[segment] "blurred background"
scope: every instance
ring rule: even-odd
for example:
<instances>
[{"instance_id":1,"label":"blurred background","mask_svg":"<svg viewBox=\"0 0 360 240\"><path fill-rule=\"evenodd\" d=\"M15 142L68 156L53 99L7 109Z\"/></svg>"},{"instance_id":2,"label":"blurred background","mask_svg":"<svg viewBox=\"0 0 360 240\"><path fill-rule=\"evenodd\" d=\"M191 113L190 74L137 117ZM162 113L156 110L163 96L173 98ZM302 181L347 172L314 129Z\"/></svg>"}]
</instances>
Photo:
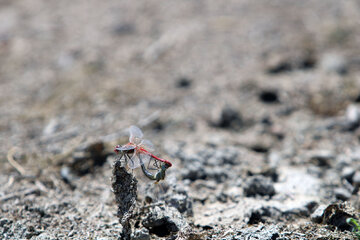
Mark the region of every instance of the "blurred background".
<instances>
[{"instance_id":1,"label":"blurred background","mask_svg":"<svg viewBox=\"0 0 360 240\"><path fill-rule=\"evenodd\" d=\"M339 173L360 151L358 147L360 118L360 2L356 0L300 1L283 0L261 1L163 1L27 0L0 0L0 171L5 173L0 182L9 184L9 177L18 174L5 157L10 149L17 146L15 160L32 175L42 176L47 170L57 189L60 185L54 179L66 176L63 166L76 163L74 148L84 146L90 151L100 152L102 164L111 153L114 145L127 143L126 129L132 124L143 128L146 137L154 143L159 153L176 164L168 171L179 180L204 180L232 184L244 176L264 173L263 167L316 165L316 167L333 166L329 159L338 159L339 154L349 160L341 163L335 170ZM109 187L109 166L98 183L103 190ZM329 151L319 157L298 157L320 149ZM114 201L111 194L106 201ZM205 168L209 158L213 161ZM89 142L101 142L92 146ZM233 166L237 166L236 175Z\"/></svg>"},{"instance_id":2,"label":"blurred background","mask_svg":"<svg viewBox=\"0 0 360 240\"><path fill-rule=\"evenodd\" d=\"M218 121L224 109L230 110L230 115L238 113L252 122L286 108L315 109L315 113L335 115L346 107L341 102L358 96L355 90L359 81L359 3L355 1L263 1L259 2L245 1L210 2L202 1L161 1L157 2L139 1L75 1L4 1L0 4L0 135L0 149L5 152L14 145L27 149L41 147L47 151L59 152L74 136L105 136L125 128L132 124L144 124L146 120L156 118L156 129L168 128L172 131L193 133L193 128L208 128L210 122ZM323 99L314 98L314 94L325 89L334 91L334 96ZM62 135L57 139L52 139L54 134ZM308 105L310 99L317 106ZM264 100L275 104L263 104ZM63 142L56 148L57 141ZM207 130L198 137L206 135Z\"/></svg>"}]
</instances>

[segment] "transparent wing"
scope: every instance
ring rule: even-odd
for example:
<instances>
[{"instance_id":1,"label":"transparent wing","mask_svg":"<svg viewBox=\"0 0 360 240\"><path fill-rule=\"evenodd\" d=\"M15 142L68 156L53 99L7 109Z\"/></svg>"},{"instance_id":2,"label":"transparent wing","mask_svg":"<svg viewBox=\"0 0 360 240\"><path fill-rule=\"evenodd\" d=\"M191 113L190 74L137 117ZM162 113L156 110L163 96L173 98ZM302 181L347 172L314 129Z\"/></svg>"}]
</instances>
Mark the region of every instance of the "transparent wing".
<instances>
[{"instance_id":1,"label":"transparent wing","mask_svg":"<svg viewBox=\"0 0 360 240\"><path fill-rule=\"evenodd\" d=\"M134 169L140 166L140 163L136 149L135 152L131 155L126 155L128 156L127 160L127 164L129 168Z\"/></svg>"},{"instance_id":2,"label":"transparent wing","mask_svg":"<svg viewBox=\"0 0 360 240\"><path fill-rule=\"evenodd\" d=\"M132 157L128 159L127 163L129 168L133 169L137 168L141 166L141 161L145 166L147 162L148 163L151 157L150 155L144 153L138 152L140 151L135 151L135 152L132 156Z\"/></svg>"},{"instance_id":3,"label":"transparent wing","mask_svg":"<svg viewBox=\"0 0 360 240\"><path fill-rule=\"evenodd\" d=\"M142 163L146 166L149 161L151 158L151 156L149 154L141 153L140 152L139 156Z\"/></svg>"},{"instance_id":4,"label":"transparent wing","mask_svg":"<svg viewBox=\"0 0 360 240\"><path fill-rule=\"evenodd\" d=\"M129 130L130 134L129 141L132 143L138 144L140 143L142 138L143 138L143 134L141 130L136 126L132 125L133 126L130 126Z\"/></svg>"},{"instance_id":5,"label":"transparent wing","mask_svg":"<svg viewBox=\"0 0 360 240\"><path fill-rule=\"evenodd\" d=\"M155 150L154 145L150 142L152 141L146 140L142 140L141 145L143 148L150 152L153 152Z\"/></svg>"}]
</instances>

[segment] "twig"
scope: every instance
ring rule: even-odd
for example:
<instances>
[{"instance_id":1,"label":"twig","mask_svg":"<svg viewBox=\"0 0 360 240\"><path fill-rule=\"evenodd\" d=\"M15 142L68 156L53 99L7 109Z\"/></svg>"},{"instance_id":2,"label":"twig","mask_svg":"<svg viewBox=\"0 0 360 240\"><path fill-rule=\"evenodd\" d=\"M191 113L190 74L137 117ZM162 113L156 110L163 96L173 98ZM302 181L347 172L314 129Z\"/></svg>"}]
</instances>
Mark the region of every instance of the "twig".
<instances>
[{"instance_id":1,"label":"twig","mask_svg":"<svg viewBox=\"0 0 360 240\"><path fill-rule=\"evenodd\" d=\"M7 157L8 162L22 175L25 175L26 171L23 167L14 160L14 155L17 149L19 148L16 147L11 148L8 152Z\"/></svg>"}]
</instances>

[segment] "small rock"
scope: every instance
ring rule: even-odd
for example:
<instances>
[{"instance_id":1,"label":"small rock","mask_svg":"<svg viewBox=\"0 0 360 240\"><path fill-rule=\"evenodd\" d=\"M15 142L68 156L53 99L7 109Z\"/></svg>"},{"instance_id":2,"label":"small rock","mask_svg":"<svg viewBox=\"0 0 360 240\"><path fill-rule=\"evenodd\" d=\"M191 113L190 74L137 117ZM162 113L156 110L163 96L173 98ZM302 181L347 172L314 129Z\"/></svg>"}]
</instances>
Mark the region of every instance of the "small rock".
<instances>
[{"instance_id":1,"label":"small rock","mask_svg":"<svg viewBox=\"0 0 360 240\"><path fill-rule=\"evenodd\" d=\"M346 230L351 231L352 227L345 221L350 217L354 218L353 214L350 214L350 212L356 212L347 206L348 205L342 204L332 204L326 207L323 215L324 223L327 224L337 227L340 231L344 231Z\"/></svg>"},{"instance_id":2,"label":"small rock","mask_svg":"<svg viewBox=\"0 0 360 240\"><path fill-rule=\"evenodd\" d=\"M310 220L316 223L321 223L323 220L323 216L324 212L327 207L327 205L319 205L316 209L311 215L310 218L312 219Z\"/></svg>"},{"instance_id":3,"label":"small rock","mask_svg":"<svg viewBox=\"0 0 360 240\"><path fill-rule=\"evenodd\" d=\"M351 198L351 194L352 195L350 191L344 188L336 188L334 191L334 193L337 199L345 201Z\"/></svg>"},{"instance_id":4,"label":"small rock","mask_svg":"<svg viewBox=\"0 0 360 240\"><path fill-rule=\"evenodd\" d=\"M264 90L259 93L259 100L264 103L268 104L272 104L280 102L279 101L278 94L276 90Z\"/></svg>"},{"instance_id":5,"label":"small rock","mask_svg":"<svg viewBox=\"0 0 360 240\"><path fill-rule=\"evenodd\" d=\"M176 194L172 195L169 201L168 201L170 205L176 208L180 213L185 213L185 212L189 215L187 216L191 216L193 215L192 206L192 202L186 194Z\"/></svg>"},{"instance_id":6,"label":"small rock","mask_svg":"<svg viewBox=\"0 0 360 240\"><path fill-rule=\"evenodd\" d=\"M201 162L197 161L194 161L191 166L191 168L184 168L181 170L181 174L183 179L188 179L192 181L194 181L198 179L205 179L206 177L206 175L204 167Z\"/></svg>"},{"instance_id":7,"label":"small rock","mask_svg":"<svg viewBox=\"0 0 360 240\"><path fill-rule=\"evenodd\" d=\"M345 179L350 183L354 182L353 181L353 176L355 175L355 171L354 168L350 167L344 167L341 173L341 177L344 179Z\"/></svg>"},{"instance_id":8,"label":"small rock","mask_svg":"<svg viewBox=\"0 0 360 240\"><path fill-rule=\"evenodd\" d=\"M170 235L171 232L176 232L189 225L177 209L173 207L163 206L155 206L147 215L142 221L142 225L148 229L149 229L150 234L154 234L160 237L164 237Z\"/></svg>"},{"instance_id":9,"label":"small rock","mask_svg":"<svg viewBox=\"0 0 360 240\"><path fill-rule=\"evenodd\" d=\"M12 221L7 219L8 218L3 218L1 219L0 220L0 227L3 227L8 224L12 223Z\"/></svg>"},{"instance_id":10,"label":"small rock","mask_svg":"<svg viewBox=\"0 0 360 240\"><path fill-rule=\"evenodd\" d=\"M343 130L348 131L353 131L357 129L360 125L360 112L359 108L354 105L349 105L346 110L346 122L344 123Z\"/></svg>"},{"instance_id":11,"label":"small rock","mask_svg":"<svg viewBox=\"0 0 360 240\"><path fill-rule=\"evenodd\" d=\"M306 203L302 205L298 205L295 203L285 211L283 213L284 216L288 216L289 217L293 216L298 217L309 217L313 209L317 206L317 202L315 201L307 201L309 202L304 202Z\"/></svg>"},{"instance_id":12,"label":"small rock","mask_svg":"<svg viewBox=\"0 0 360 240\"><path fill-rule=\"evenodd\" d=\"M228 172L223 169L224 168L214 167L205 167L204 170L205 168L206 179L214 179L217 181L215 182L221 183L228 179Z\"/></svg>"},{"instance_id":13,"label":"small rock","mask_svg":"<svg viewBox=\"0 0 360 240\"><path fill-rule=\"evenodd\" d=\"M176 87L181 88L187 89L191 87L192 82L191 79L184 77L179 78L176 82Z\"/></svg>"},{"instance_id":14,"label":"small rock","mask_svg":"<svg viewBox=\"0 0 360 240\"><path fill-rule=\"evenodd\" d=\"M317 166L322 167L329 167L331 166L331 162L335 157L333 153L333 152L325 150L317 150L319 151L312 152L310 158L310 162Z\"/></svg>"},{"instance_id":15,"label":"small rock","mask_svg":"<svg viewBox=\"0 0 360 240\"><path fill-rule=\"evenodd\" d=\"M109 154L105 150L105 144L101 141L97 141L95 142L87 142L81 145L73 152L72 157L72 161L68 165L72 173L73 173L79 176L82 176L86 174L94 172L96 167L103 166Z\"/></svg>"},{"instance_id":16,"label":"small rock","mask_svg":"<svg viewBox=\"0 0 360 240\"><path fill-rule=\"evenodd\" d=\"M358 171L356 171L352 178L352 180L353 184L358 185L360 185L360 172Z\"/></svg>"},{"instance_id":17,"label":"small rock","mask_svg":"<svg viewBox=\"0 0 360 240\"><path fill-rule=\"evenodd\" d=\"M266 61L265 66L266 72L269 74L278 74L291 71L292 69L292 65L291 61L288 56L277 54L269 56Z\"/></svg>"},{"instance_id":18,"label":"small rock","mask_svg":"<svg viewBox=\"0 0 360 240\"><path fill-rule=\"evenodd\" d=\"M325 72L332 73L336 73L340 75L342 75L346 74L348 69L347 62L345 58L339 54L335 53L328 53L323 56L322 57L320 61L320 66Z\"/></svg>"},{"instance_id":19,"label":"small rock","mask_svg":"<svg viewBox=\"0 0 360 240\"><path fill-rule=\"evenodd\" d=\"M249 217L248 224L256 224L261 223L259 222L265 223L267 219L278 219L281 215L281 211L275 207L267 206L263 206L256 208L252 209Z\"/></svg>"},{"instance_id":20,"label":"small rock","mask_svg":"<svg viewBox=\"0 0 360 240\"><path fill-rule=\"evenodd\" d=\"M150 240L150 237L149 230L145 228L143 228L135 230L131 237L132 240Z\"/></svg>"},{"instance_id":21,"label":"small rock","mask_svg":"<svg viewBox=\"0 0 360 240\"><path fill-rule=\"evenodd\" d=\"M247 197L256 196L256 195L265 196L271 196L275 195L275 189L271 180L265 177L261 176L253 176L248 179L247 178L244 188L244 192Z\"/></svg>"},{"instance_id":22,"label":"small rock","mask_svg":"<svg viewBox=\"0 0 360 240\"><path fill-rule=\"evenodd\" d=\"M230 107L224 107L219 115L218 119L213 121L213 125L220 128L231 129L238 129L244 126L244 123L242 118L239 112L234 109Z\"/></svg>"}]
</instances>

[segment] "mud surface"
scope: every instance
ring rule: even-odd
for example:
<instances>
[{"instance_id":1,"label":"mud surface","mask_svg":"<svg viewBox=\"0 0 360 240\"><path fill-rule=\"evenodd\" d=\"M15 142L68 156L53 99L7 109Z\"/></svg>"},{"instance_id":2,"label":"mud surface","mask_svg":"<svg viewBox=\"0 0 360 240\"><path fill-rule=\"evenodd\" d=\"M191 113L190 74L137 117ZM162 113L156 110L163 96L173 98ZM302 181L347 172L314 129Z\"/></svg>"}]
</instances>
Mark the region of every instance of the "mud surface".
<instances>
[{"instance_id":1,"label":"mud surface","mask_svg":"<svg viewBox=\"0 0 360 240\"><path fill-rule=\"evenodd\" d=\"M3 0L0 4L0 239L120 239L124 231L121 220L129 216L127 233L136 239L356 239L345 219L359 217L360 155L360 5L358 1L211 1L47 1L43 0L17 1ZM113 146L128 142L127 127L137 124L155 145L157 154L173 163L161 185L148 181L138 171L130 172L126 181L136 185L131 178L133 173L138 182L138 193L116 181L127 175L114 169L115 155ZM126 198L133 199L137 196L130 205L121 205ZM132 211L126 216L126 208Z\"/></svg>"}]
</instances>

